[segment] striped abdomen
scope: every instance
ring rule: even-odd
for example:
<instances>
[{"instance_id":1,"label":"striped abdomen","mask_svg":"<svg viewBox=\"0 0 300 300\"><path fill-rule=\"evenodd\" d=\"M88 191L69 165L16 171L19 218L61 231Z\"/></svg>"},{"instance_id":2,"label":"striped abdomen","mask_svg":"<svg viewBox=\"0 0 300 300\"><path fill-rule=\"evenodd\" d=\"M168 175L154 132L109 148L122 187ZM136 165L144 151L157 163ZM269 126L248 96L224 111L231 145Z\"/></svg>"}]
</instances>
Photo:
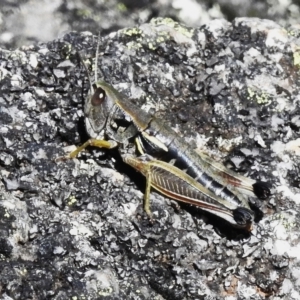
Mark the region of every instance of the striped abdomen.
<instances>
[{"instance_id":1,"label":"striped abdomen","mask_svg":"<svg viewBox=\"0 0 300 300\"><path fill-rule=\"evenodd\" d=\"M208 164L203 160L201 158L198 153L193 150L183 139L176 135L172 129L155 119L153 119L149 124L147 129L145 131L148 135L154 137L164 144L167 148L168 152L162 151L155 145L151 144L150 147L164 155L159 158L168 160L173 159L175 160L175 166L183 170L195 180L219 197L237 206L243 206L249 208L248 203L240 193L239 197L233 192L234 188L232 185L229 189L227 182L223 181L221 176L215 176L215 174ZM144 139L146 144L150 142L148 140Z\"/></svg>"}]
</instances>

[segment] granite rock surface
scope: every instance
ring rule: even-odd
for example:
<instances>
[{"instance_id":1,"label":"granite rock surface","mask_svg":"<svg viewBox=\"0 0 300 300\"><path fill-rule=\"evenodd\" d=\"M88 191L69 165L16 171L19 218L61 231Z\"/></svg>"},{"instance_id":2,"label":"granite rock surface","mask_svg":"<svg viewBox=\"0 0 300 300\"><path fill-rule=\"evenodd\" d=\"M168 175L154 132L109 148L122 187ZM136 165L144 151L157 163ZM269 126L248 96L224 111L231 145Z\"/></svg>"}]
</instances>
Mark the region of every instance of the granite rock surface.
<instances>
[{"instance_id":1,"label":"granite rock surface","mask_svg":"<svg viewBox=\"0 0 300 300\"><path fill-rule=\"evenodd\" d=\"M200 27L187 27L168 19L158 18L139 26L119 30L100 37L97 76L110 83L146 111L154 112L190 143L241 174L257 179L268 181L272 184L272 195L266 202L250 199L262 214L250 234L235 229L194 207L180 205L154 192L150 196L155 222L151 224L141 208L145 184L142 176L122 163L117 151L107 151L91 148L72 160L57 161L88 139L84 126L83 106L89 87L86 71L82 65L79 54L87 65L92 78L97 38L88 32L80 33L71 32L59 39L10 51L1 49L0 56L0 215L1 232L0 255L0 289L3 299L138 299L266 299L299 299L300 246L299 237L299 199L300 111L299 106L300 26L284 28L271 21L252 18L239 18L231 22L220 20L211 21Z\"/></svg>"}]
</instances>

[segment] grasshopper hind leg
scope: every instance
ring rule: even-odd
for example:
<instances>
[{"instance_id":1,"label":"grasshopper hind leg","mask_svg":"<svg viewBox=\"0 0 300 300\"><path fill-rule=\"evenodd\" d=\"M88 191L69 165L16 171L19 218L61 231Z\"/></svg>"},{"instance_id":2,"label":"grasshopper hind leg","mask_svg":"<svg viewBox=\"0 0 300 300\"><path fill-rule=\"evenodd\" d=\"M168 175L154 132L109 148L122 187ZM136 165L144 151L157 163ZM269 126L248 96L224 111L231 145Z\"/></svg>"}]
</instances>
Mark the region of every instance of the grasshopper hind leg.
<instances>
[{"instance_id":1,"label":"grasshopper hind leg","mask_svg":"<svg viewBox=\"0 0 300 300\"><path fill-rule=\"evenodd\" d=\"M270 195L271 194L270 189L270 183L261 181L258 181L252 185L254 194L260 199L263 200L267 199Z\"/></svg>"},{"instance_id":2,"label":"grasshopper hind leg","mask_svg":"<svg viewBox=\"0 0 300 300\"><path fill-rule=\"evenodd\" d=\"M152 183L152 171L151 169L152 165L151 161L144 161L135 157L127 154L122 156L123 161L127 164L128 164L135 169L140 172L145 176L146 180L146 187L144 195L144 202L143 207L144 205L144 210L148 216L151 222L153 222L153 218L152 213L150 207L150 194Z\"/></svg>"},{"instance_id":3,"label":"grasshopper hind leg","mask_svg":"<svg viewBox=\"0 0 300 300\"><path fill-rule=\"evenodd\" d=\"M151 167L148 163L147 168L147 170L145 176L146 174L146 188L144 196L144 209L149 218L150 218L151 222L153 222L152 211L151 213L150 204L150 199L151 181Z\"/></svg>"}]
</instances>

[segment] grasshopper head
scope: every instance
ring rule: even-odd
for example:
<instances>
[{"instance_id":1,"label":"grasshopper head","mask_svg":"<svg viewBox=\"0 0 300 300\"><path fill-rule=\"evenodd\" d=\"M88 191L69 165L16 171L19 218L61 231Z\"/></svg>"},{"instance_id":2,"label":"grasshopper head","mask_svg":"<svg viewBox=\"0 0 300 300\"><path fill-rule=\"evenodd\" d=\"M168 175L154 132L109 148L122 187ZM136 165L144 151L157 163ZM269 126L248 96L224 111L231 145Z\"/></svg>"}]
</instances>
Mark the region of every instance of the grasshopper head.
<instances>
[{"instance_id":1,"label":"grasshopper head","mask_svg":"<svg viewBox=\"0 0 300 300\"><path fill-rule=\"evenodd\" d=\"M90 137L99 139L103 137L103 131L105 127L113 107L116 103L116 100L118 96L118 92L112 87L103 81L99 81L93 85L93 93L88 98L85 103L85 110L84 108L86 130Z\"/></svg>"}]
</instances>

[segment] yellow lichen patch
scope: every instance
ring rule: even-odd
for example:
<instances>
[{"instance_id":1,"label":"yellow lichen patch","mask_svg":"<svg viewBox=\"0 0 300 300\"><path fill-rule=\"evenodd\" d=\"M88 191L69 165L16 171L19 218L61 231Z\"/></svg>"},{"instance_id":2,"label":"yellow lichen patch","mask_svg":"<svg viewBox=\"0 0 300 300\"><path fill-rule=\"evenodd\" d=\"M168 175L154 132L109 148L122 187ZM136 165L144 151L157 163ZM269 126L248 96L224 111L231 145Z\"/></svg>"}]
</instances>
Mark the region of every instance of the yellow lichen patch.
<instances>
[{"instance_id":1,"label":"yellow lichen patch","mask_svg":"<svg viewBox=\"0 0 300 300\"><path fill-rule=\"evenodd\" d=\"M289 29L288 27L287 34L288 36L297 38L298 37L300 36L300 28L299 24L296 24L292 25Z\"/></svg>"},{"instance_id":2,"label":"yellow lichen patch","mask_svg":"<svg viewBox=\"0 0 300 300\"><path fill-rule=\"evenodd\" d=\"M88 18L92 17L92 11L87 9L80 9L77 11L77 15L83 18Z\"/></svg>"},{"instance_id":3,"label":"yellow lichen patch","mask_svg":"<svg viewBox=\"0 0 300 300\"><path fill-rule=\"evenodd\" d=\"M248 99L254 101L259 104L263 105L267 105L271 104L272 100L270 95L266 92L261 90L262 91L257 91L249 87L248 88L247 90L248 94Z\"/></svg>"},{"instance_id":4,"label":"yellow lichen patch","mask_svg":"<svg viewBox=\"0 0 300 300\"><path fill-rule=\"evenodd\" d=\"M155 50L157 48L152 44L154 43L149 42L148 44L148 48L151 50Z\"/></svg>"},{"instance_id":5,"label":"yellow lichen patch","mask_svg":"<svg viewBox=\"0 0 300 300\"><path fill-rule=\"evenodd\" d=\"M10 214L6 208L5 209L4 217L9 218L10 216Z\"/></svg>"},{"instance_id":6,"label":"yellow lichen patch","mask_svg":"<svg viewBox=\"0 0 300 300\"><path fill-rule=\"evenodd\" d=\"M126 45L129 50L134 49L138 49L142 48L142 44L141 43L133 42L135 41L131 41L127 43L126 44Z\"/></svg>"},{"instance_id":7,"label":"yellow lichen patch","mask_svg":"<svg viewBox=\"0 0 300 300\"><path fill-rule=\"evenodd\" d=\"M278 231L279 229L278 227L281 226L286 230L290 230L296 227L295 216L292 214L283 211L283 212L276 214L270 217L270 222L274 224L273 225L277 226L277 229ZM286 235L286 233L285 233L281 235ZM277 224L275 223L278 222ZM274 228L276 228L275 226Z\"/></svg>"},{"instance_id":8,"label":"yellow lichen patch","mask_svg":"<svg viewBox=\"0 0 300 300\"><path fill-rule=\"evenodd\" d=\"M293 55L293 62L294 66L298 67L299 69L300 65L300 47L298 42L294 42L296 43L291 43L291 45L290 45Z\"/></svg>"},{"instance_id":9,"label":"yellow lichen patch","mask_svg":"<svg viewBox=\"0 0 300 300\"><path fill-rule=\"evenodd\" d=\"M70 196L70 198L68 200L68 205L70 206L74 205L77 201L77 200L74 196Z\"/></svg>"},{"instance_id":10,"label":"yellow lichen patch","mask_svg":"<svg viewBox=\"0 0 300 300\"><path fill-rule=\"evenodd\" d=\"M125 4L123 3L119 3L118 2L117 7L120 12L126 12L127 10L127 8Z\"/></svg>"},{"instance_id":11,"label":"yellow lichen patch","mask_svg":"<svg viewBox=\"0 0 300 300\"><path fill-rule=\"evenodd\" d=\"M164 42L165 40L165 38L161 36L159 36L156 40L157 43L159 44Z\"/></svg>"},{"instance_id":12,"label":"yellow lichen patch","mask_svg":"<svg viewBox=\"0 0 300 300\"><path fill-rule=\"evenodd\" d=\"M113 289L110 287L103 289L98 292L98 295L104 297L110 296L113 292Z\"/></svg>"},{"instance_id":13,"label":"yellow lichen patch","mask_svg":"<svg viewBox=\"0 0 300 300\"><path fill-rule=\"evenodd\" d=\"M165 25L171 28L174 28L177 32L182 34L186 36L187 37L191 38L194 32L194 30L193 29L189 29L181 25L177 22L170 18L155 18L150 21L150 23L156 26L163 25Z\"/></svg>"},{"instance_id":14,"label":"yellow lichen patch","mask_svg":"<svg viewBox=\"0 0 300 300\"><path fill-rule=\"evenodd\" d=\"M63 47L63 52L65 55L65 59L69 59L70 57L70 56L72 49L72 45L70 44L65 44Z\"/></svg>"},{"instance_id":15,"label":"yellow lichen patch","mask_svg":"<svg viewBox=\"0 0 300 300\"><path fill-rule=\"evenodd\" d=\"M138 28L134 27L135 28L126 28L122 30L121 31L122 34L129 36L139 36L143 34L143 31Z\"/></svg>"},{"instance_id":16,"label":"yellow lichen patch","mask_svg":"<svg viewBox=\"0 0 300 300\"><path fill-rule=\"evenodd\" d=\"M139 28L131 28L123 29L119 31L120 35L124 35L135 38L126 44L129 49L138 49L144 46L148 47L152 51L156 49L161 44L169 40L173 40L177 43L187 43L191 44L193 43L191 39L194 33L193 29L186 28L173 20L169 18L155 18L150 21L151 27L143 25Z\"/></svg>"},{"instance_id":17,"label":"yellow lichen patch","mask_svg":"<svg viewBox=\"0 0 300 300\"><path fill-rule=\"evenodd\" d=\"M293 62L295 66L300 67L300 49L296 51L293 53Z\"/></svg>"},{"instance_id":18,"label":"yellow lichen patch","mask_svg":"<svg viewBox=\"0 0 300 300\"><path fill-rule=\"evenodd\" d=\"M144 38L144 34L142 30L136 27L134 28L127 28L120 30L119 34L124 35L130 37L134 37L134 39L126 43L127 48L130 49L140 49L142 46L142 42Z\"/></svg>"}]
</instances>

